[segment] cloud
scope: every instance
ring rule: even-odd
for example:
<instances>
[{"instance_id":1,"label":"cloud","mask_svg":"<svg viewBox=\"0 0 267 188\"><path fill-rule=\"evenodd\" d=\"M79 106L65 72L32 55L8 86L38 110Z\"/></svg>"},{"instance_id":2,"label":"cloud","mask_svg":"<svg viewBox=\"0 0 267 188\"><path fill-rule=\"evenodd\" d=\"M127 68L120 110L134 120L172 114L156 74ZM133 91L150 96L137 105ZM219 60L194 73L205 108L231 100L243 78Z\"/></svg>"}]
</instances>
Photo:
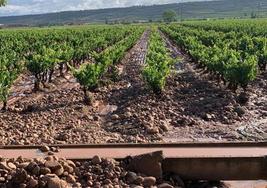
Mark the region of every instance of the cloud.
<instances>
[{"instance_id":1,"label":"cloud","mask_svg":"<svg viewBox=\"0 0 267 188\"><path fill-rule=\"evenodd\" d=\"M18 15L31 14L38 14L42 13L55 12L73 10L78 10L97 9L104 8L123 7L139 5L146 5L159 4L174 3L182 1L180 0L138 0L132 1L134 0L8 0L7 6L0 8L0 16Z\"/></svg>"}]
</instances>

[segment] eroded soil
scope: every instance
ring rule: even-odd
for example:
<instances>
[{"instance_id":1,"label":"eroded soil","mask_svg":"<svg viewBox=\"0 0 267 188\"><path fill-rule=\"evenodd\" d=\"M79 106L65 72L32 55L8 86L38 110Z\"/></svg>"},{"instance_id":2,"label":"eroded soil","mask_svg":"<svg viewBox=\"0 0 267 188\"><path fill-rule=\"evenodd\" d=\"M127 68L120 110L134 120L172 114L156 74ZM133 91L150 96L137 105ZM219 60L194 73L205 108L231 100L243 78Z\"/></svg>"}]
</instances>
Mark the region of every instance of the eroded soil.
<instances>
[{"instance_id":1,"label":"eroded soil","mask_svg":"<svg viewBox=\"0 0 267 188\"><path fill-rule=\"evenodd\" d=\"M49 87L38 93L32 93L33 78L25 74L17 81L12 90L12 95L9 102L9 111L0 113L0 145L28 144L105 143L121 143L125 142L138 143L149 142L218 141L265 140L267 136L267 75L262 75L249 87L250 101L244 105L238 104L237 99L240 92L235 94L213 79L207 74L196 66L190 59L168 40L164 38L173 58L183 58L183 60L178 60L171 76L168 80L164 93L157 97L146 88L141 75L145 60L149 32L146 32L138 42L129 52L118 67L120 74L117 82L101 87L94 95L94 102L92 106L83 105L83 95L79 85L71 75L66 74L65 78L56 77Z\"/></svg>"}]
</instances>

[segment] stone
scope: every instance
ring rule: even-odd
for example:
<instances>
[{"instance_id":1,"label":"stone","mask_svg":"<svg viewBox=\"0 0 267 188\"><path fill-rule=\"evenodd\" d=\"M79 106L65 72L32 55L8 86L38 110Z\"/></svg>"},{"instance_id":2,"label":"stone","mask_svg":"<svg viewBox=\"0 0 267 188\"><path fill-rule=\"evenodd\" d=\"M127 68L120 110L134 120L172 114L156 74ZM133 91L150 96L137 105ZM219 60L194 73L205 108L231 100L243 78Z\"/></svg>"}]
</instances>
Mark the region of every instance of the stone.
<instances>
[{"instance_id":1,"label":"stone","mask_svg":"<svg viewBox=\"0 0 267 188\"><path fill-rule=\"evenodd\" d=\"M144 186L146 187L150 187L155 185L156 183L156 178L154 177L145 177L143 183Z\"/></svg>"},{"instance_id":2,"label":"stone","mask_svg":"<svg viewBox=\"0 0 267 188\"><path fill-rule=\"evenodd\" d=\"M24 183L26 181L28 173L27 175L27 172L23 169L17 169L15 174L14 175L12 180L16 183L19 184Z\"/></svg>"},{"instance_id":3,"label":"stone","mask_svg":"<svg viewBox=\"0 0 267 188\"><path fill-rule=\"evenodd\" d=\"M0 162L0 169L6 170L9 171L11 170L6 161L2 162Z\"/></svg>"},{"instance_id":4,"label":"stone","mask_svg":"<svg viewBox=\"0 0 267 188\"><path fill-rule=\"evenodd\" d=\"M45 174L50 174L51 172L51 170L49 168L45 167L41 167L40 170L40 174L47 175Z\"/></svg>"},{"instance_id":5,"label":"stone","mask_svg":"<svg viewBox=\"0 0 267 188\"><path fill-rule=\"evenodd\" d=\"M161 177L162 179L162 165L161 165L164 158L163 156L163 152L161 151L151 153L137 156L136 156L129 160L129 162L126 168L127 168L127 170L136 172L148 175L148 176L152 176L160 179Z\"/></svg>"},{"instance_id":6,"label":"stone","mask_svg":"<svg viewBox=\"0 0 267 188\"><path fill-rule=\"evenodd\" d=\"M159 129L156 127L150 127L147 129L147 133L150 134L158 134L159 133Z\"/></svg>"},{"instance_id":7,"label":"stone","mask_svg":"<svg viewBox=\"0 0 267 188\"><path fill-rule=\"evenodd\" d=\"M128 172L126 175L126 181L131 184L134 183L137 178L137 177L136 173L132 172Z\"/></svg>"},{"instance_id":8,"label":"stone","mask_svg":"<svg viewBox=\"0 0 267 188\"><path fill-rule=\"evenodd\" d=\"M4 183L6 180L4 177L0 177L0 183Z\"/></svg>"},{"instance_id":9,"label":"stone","mask_svg":"<svg viewBox=\"0 0 267 188\"><path fill-rule=\"evenodd\" d=\"M204 119L207 120L211 120L212 119L212 115L210 114L205 114Z\"/></svg>"},{"instance_id":10,"label":"stone","mask_svg":"<svg viewBox=\"0 0 267 188\"><path fill-rule=\"evenodd\" d=\"M92 162L94 165L99 164L103 161L102 160L99 156L95 156L92 158Z\"/></svg>"},{"instance_id":11,"label":"stone","mask_svg":"<svg viewBox=\"0 0 267 188\"><path fill-rule=\"evenodd\" d=\"M112 184L112 181L110 179L106 179L102 182L107 185Z\"/></svg>"},{"instance_id":12,"label":"stone","mask_svg":"<svg viewBox=\"0 0 267 188\"><path fill-rule=\"evenodd\" d=\"M72 183L72 184L76 182L76 180L74 176L69 174L66 178L66 180L68 183Z\"/></svg>"},{"instance_id":13,"label":"stone","mask_svg":"<svg viewBox=\"0 0 267 188\"><path fill-rule=\"evenodd\" d=\"M45 176L44 179L45 180L47 181L47 187L50 188L70 188L70 187L66 181L59 179L59 177L54 174L49 174Z\"/></svg>"},{"instance_id":14,"label":"stone","mask_svg":"<svg viewBox=\"0 0 267 188\"><path fill-rule=\"evenodd\" d=\"M139 176L138 175L134 182L135 184L140 185L143 183L144 179L143 177Z\"/></svg>"},{"instance_id":15,"label":"stone","mask_svg":"<svg viewBox=\"0 0 267 188\"><path fill-rule=\"evenodd\" d=\"M32 178L31 178L28 183L27 186L29 188L34 188L38 187L38 181Z\"/></svg>"},{"instance_id":16,"label":"stone","mask_svg":"<svg viewBox=\"0 0 267 188\"><path fill-rule=\"evenodd\" d=\"M72 174L74 170L73 167L72 167L68 165L64 165L63 167L65 171L66 171L71 174L71 172Z\"/></svg>"},{"instance_id":17,"label":"stone","mask_svg":"<svg viewBox=\"0 0 267 188\"><path fill-rule=\"evenodd\" d=\"M159 185L158 184L158 188L174 188L174 187L167 183L163 183Z\"/></svg>"},{"instance_id":18,"label":"stone","mask_svg":"<svg viewBox=\"0 0 267 188\"><path fill-rule=\"evenodd\" d=\"M119 115L115 114L114 113L111 117L112 120L118 120L119 119Z\"/></svg>"},{"instance_id":19,"label":"stone","mask_svg":"<svg viewBox=\"0 0 267 188\"><path fill-rule=\"evenodd\" d=\"M26 188L27 186L27 185L23 183L24 184L20 184L19 187L20 188Z\"/></svg>"},{"instance_id":20,"label":"stone","mask_svg":"<svg viewBox=\"0 0 267 188\"><path fill-rule=\"evenodd\" d=\"M160 128L164 131L166 132L169 131L169 123L166 121L161 121L160 124Z\"/></svg>"},{"instance_id":21,"label":"stone","mask_svg":"<svg viewBox=\"0 0 267 188\"><path fill-rule=\"evenodd\" d=\"M60 166L57 166L54 172L57 176L61 176L64 172L64 167L63 169L62 165L58 165Z\"/></svg>"},{"instance_id":22,"label":"stone","mask_svg":"<svg viewBox=\"0 0 267 188\"><path fill-rule=\"evenodd\" d=\"M61 166L58 162L53 160L50 160L45 162L45 167L50 168L52 170L57 169Z\"/></svg>"},{"instance_id":23,"label":"stone","mask_svg":"<svg viewBox=\"0 0 267 188\"><path fill-rule=\"evenodd\" d=\"M237 106L234 110L238 115L238 116L242 117L245 113L246 115L246 112L245 108L241 107L242 106Z\"/></svg>"},{"instance_id":24,"label":"stone","mask_svg":"<svg viewBox=\"0 0 267 188\"><path fill-rule=\"evenodd\" d=\"M250 98L250 97L247 93L244 92L240 93L240 94L237 98L237 102L240 104L244 105L248 103Z\"/></svg>"},{"instance_id":25,"label":"stone","mask_svg":"<svg viewBox=\"0 0 267 188\"><path fill-rule=\"evenodd\" d=\"M10 169L15 170L16 170L16 165L11 162L8 162L7 165Z\"/></svg>"},{"instance_id":26,"label":"stone","mask_svg":"<svg viewBox=\"0 0 267 188\"><path fill-rule=\"evenodd\" d=\"M38 165L36 166L35 167L32 171L32 174L38 176L40 173L40 168Z\"/></svg>"},{"instance_id":27,"label":"stone","mask_svg":"<svg viewBox=\"0 0 267 188\"><path fill-rule=\"evenodd\" d=\"M44 145L43 146L42 145L40 149L42 152L46 152L50 151L50 148L48 146Z\"/></svg>"}]
</instances>

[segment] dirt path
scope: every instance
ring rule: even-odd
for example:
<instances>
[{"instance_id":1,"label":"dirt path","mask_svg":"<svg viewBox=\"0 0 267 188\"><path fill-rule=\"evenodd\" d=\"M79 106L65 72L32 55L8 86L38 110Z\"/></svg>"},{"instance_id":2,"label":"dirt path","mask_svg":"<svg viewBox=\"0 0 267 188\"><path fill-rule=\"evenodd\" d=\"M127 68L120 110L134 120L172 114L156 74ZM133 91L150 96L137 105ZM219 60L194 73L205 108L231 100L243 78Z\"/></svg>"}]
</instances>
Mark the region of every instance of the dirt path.
<instances>
[{"instance_id":1,"label":"dirt path","mask_svg":"<svg viewBox=\"0 0 267 188\"><path fill-rule=\"evenodd\" d=\"M240 105L236 102L237 94L234 94L219 84L201 70L197 69L195 65L190 60L187 55L182 52L163 35L170 50L173 57L179 56L183 59L180 64L176 65L177 71L177 75L174 79L177 84L175 91L177 103L180 109L175 112L178 113L184 118L175 128L164 135L164 139L166 142L189 141L229 141L246 140L255 141L267 139L267 120L266 113L267 99L266 95L267 81L266 77L261 76L250 88L251 101L245 106ZM245 111L244 115L240 116L240 110Z\"/></svg>"},{"instance_id":2,"label":"dirt path","mask_svg":"<svg viewBox=\"0 0 267 188\"><path fill-rule=\"evenodd\" d=\"M145 62L146 55L149 35L150 33L148 30L142 37L140 41L134 46L122 61L122 73L120 77L120 81L115 83L112 87L112 89L107 90L106 94L103 98L104 103L108 104L109 107L114 107L112 112L105 114L102 124L103 129L109 132L115 132L120 134L124 142L148 142L153 141L160 140L159 136L157 135L146 134L146 130L143 124L143 120L145 119L140 113L138 106L140 106L147 96L147 92L142 79L142 68Z\"/></svg>"}]
</instances>

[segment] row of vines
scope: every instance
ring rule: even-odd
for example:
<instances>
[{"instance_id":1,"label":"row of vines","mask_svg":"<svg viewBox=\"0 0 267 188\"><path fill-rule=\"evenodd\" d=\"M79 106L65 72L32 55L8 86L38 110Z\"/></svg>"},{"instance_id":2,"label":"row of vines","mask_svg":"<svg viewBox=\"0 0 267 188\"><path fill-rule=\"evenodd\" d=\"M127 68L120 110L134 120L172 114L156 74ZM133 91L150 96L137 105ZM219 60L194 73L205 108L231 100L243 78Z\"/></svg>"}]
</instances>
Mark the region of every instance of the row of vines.
<instances>
[{"instance_id":1,"label":"row of vines","mask_svg":"<svg viewBox=\"0 0 267 188\"><path fill-rule=\"evenodd\" d=\"M6 109L9 91L14 82L22 72L28 72L35 78L34 85L34 91L39 91L41 83L45 87L46 84L52 81L55 70L59 70L60 74L63 75L63 70L72 70L73 74L84 88L84 90L91 89L97 86L99 80L109 68L120 60L128 49L131 48L144 31L146 27L128 26L92 26L88 27L59 28L45 29L32 29L10 30L4 30L0 32L0 41L1 45L0 52L0 100L4 104L3 109ZM85 99L89 98L85 94Z\"/></svg>"},{"instance_id":2,"label":"row of vines","mask_svg":"<svg viewBox=\"0 0 267 188\"><path fill-rule=\"evenodd\" d=\"M165 33L184 50L189 53L192 59L196 62L198 62L201 67L205 68L220 81L222 80L225 84L229 83L229 88L236 90L240 86L245 90L250 82L256 79L256 76L261 72L266 70L267 58L267 39L262 36L253 37L253 35L247 33L235 31L225 31L223 32L206 28L204 23L202 28L201 24L190 23L186 23L182 25L177 25L161 26L161 30Z\"/></svg>"}]
</instances>

